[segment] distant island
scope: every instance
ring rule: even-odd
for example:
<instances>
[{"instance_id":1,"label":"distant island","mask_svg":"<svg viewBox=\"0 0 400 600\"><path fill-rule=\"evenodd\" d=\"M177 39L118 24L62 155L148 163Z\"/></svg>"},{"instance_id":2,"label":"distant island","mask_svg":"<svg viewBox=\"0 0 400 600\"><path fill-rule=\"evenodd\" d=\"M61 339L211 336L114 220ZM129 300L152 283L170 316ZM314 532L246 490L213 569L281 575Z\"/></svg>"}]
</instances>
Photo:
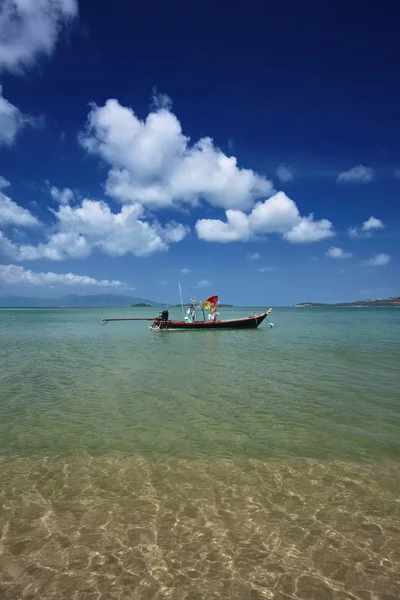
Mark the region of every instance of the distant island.
<instances>
[{"instance_id":1,"label":"distant island","mask_svg":"<svg viewBox=\"0 0 400 600\"><path fill-rule=\"evenodd\" d=\"M90 295L69 295L58 298L25 297L21 296L0 296L0 307L19 308L54 308L58 307L77 308L127 308L132 306L163 307L164 305L144 298L113 294L92 294Z\"/></svg>"},{"instance_id":2,"label":"distant island","mask_svg":"<svg viewBox=\"0 0 400 600\"><path fill-rule=\"evenodd\" d=\"M138 302L140 303L135 303L130 306L132 307L150 307L154 306L153 304L144 302Z\"/></svg>"},{"instance_id":3,"label":"distant island","mask_svg":"<svg viewBox=\"0 0 400 600\"><path fill-rule=\"evenodd\" d=\"M309 302L301 303L293 305L295 307L305 308L324 307L400 307L400 297L391 297L386 299L362 300L357 301L353 302L341 303L317 303Z\"/></svg>"}]
</instances>

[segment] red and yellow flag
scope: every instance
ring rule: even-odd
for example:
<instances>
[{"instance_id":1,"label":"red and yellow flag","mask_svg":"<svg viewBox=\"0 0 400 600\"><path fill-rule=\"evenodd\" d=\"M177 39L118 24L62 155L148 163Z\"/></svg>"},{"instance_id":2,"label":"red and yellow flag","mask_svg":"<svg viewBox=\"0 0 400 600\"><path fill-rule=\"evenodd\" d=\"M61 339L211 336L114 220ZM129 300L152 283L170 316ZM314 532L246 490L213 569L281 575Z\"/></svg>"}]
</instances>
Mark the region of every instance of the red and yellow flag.
<instances>
[{"instance_id":1,"label":"red and yellow flag","mask_svg":"<svg viewBox=\"0 0 400 600\"><path fill-rule=\"evenodd\" d=\"M203 307L207 310L211 310L212 313L215 313L216 309L216 306L218 302L218 296L210 296L208 299L203 302Z\"/></svg>"}]
</instances>

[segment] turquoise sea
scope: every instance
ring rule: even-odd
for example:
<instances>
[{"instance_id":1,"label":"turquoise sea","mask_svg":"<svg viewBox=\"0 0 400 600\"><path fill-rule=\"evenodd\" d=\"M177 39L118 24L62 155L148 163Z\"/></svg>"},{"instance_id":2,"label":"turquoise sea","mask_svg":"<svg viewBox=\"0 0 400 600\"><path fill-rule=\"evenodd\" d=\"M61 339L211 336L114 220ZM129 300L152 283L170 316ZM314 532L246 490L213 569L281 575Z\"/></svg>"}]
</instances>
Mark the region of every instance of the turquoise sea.
<instances>
[{"instance_id":1,"label":"turquoise sea","mask_svg":"<svg viewBox=\"0 0 400 600\"><path fill-rule=\"evenodd\" d=\"M400 599L400 309L372 308L274 309L270 317L274 328L265 323L256 331L150 332L146 322L123 322L100 325L102 316L154 316L154 309L58 309L0 309L0 600L218 599L393 600ZM249 314L257 308L221 309L224 318Z\"/></svg>"}]
</instances>

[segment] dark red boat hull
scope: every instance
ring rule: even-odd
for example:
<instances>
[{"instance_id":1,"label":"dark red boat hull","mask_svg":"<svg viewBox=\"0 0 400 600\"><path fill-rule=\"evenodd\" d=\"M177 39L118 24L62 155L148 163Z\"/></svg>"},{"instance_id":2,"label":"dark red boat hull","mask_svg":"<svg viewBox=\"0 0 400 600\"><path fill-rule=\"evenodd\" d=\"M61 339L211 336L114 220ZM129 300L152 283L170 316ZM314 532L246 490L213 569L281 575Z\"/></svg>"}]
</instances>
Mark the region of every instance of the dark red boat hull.
<instances>
[{"instance_id":1,"label":"dark red boat hull","mask_svg":"<svg viewBox=\"0 0 400 600\"><path fill-rule=\"evenodd\" d=\"M205 322L197 321L193 322L179 321L163 321L155 320L152 327L153 329L168 330L202 330L239 329L255 329L262 323L267 316L267 312L239 319L226 320L211 322Z\"/></svg>"}]
</instances>

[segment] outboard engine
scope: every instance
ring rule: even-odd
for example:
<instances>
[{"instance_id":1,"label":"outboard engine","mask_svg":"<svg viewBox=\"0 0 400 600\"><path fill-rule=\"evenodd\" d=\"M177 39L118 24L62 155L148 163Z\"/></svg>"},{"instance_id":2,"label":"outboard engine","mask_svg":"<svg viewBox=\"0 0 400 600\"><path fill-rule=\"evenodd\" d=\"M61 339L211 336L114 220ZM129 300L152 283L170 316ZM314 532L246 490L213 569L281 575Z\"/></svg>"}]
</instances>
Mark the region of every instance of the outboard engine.
<instances>
[{"instance_id":1,"label":"outboard engine","mask_svg":"<svg viewBox=\"0 0 400 600\"><path fill-rule=\"evenodd\" d=\"M160 313L159 321L165 322L169 321L169 311L167 310L165 310Z\"/></svg>"}]
</instances>

